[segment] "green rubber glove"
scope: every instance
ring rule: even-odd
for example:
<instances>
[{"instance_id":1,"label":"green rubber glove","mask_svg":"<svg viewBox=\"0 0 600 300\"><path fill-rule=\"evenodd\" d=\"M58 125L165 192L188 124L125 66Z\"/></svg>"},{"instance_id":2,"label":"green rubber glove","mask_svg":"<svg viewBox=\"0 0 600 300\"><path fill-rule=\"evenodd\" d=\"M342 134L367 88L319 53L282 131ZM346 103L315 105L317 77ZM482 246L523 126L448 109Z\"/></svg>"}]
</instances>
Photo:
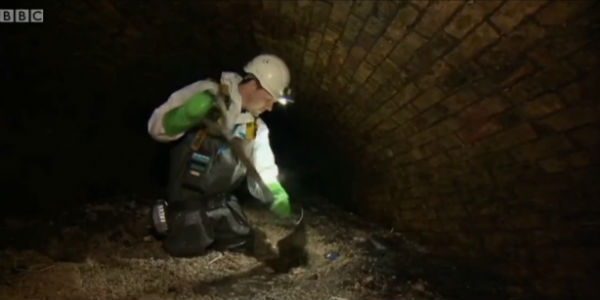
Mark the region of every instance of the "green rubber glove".
<instances>
[{"instance_id":1,"label":"green rubber glove","mask_svg":"<svg viewBox=\"0 0 600 300\"><path fill-rule=\"evenodd\" d=\"M167 112L163 118L163 124L166 135L173 136L184 132L198 124L208 113L213 106L213 96L208 92L202 92L194 95L182 105Z\"/></svg>"},{"instance_id":2,"label":"green rubber glove","mask_svg":"<svg viewBox=\"0 0 600 300\"><path fill-rule=\"evenodd\" d=\"M267 185L273 194L275 200L271 205L271 211L277 215L285 218L291 216L291 211L289 199L289 196L283 187L280 183L275 182Z\"/></svg>"}]
</instances>

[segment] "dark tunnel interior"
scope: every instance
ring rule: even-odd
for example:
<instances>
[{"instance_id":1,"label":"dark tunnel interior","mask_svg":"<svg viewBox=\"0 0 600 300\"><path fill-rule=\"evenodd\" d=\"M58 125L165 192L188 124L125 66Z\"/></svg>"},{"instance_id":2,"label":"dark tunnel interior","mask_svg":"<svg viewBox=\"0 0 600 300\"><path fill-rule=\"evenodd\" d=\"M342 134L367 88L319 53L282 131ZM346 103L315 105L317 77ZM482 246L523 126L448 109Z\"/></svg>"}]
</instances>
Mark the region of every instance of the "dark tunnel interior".
<instances>
[{"instance_id":1,"label":"dark tunnel interior","mask_svg":"<svg viewBox=\"0 0 600 300\"><path fill-rule=\"evenodd\" d=\"M145 127L152 110L167 99L172 92L198 80L208 79L219 80L222 71L243 73L242 68L248 60L261 52L254 37L252 24L257 12L256 4L240 2L225 4L204 3L146 4L132 2L123 4L89 3L76 9L67 4L45 7L62 13L51 16L44 24L43 31L29 25L4 27L3 52L5 99L21 99L16 101L3 101L3 150L7 152L3 157L6 185L32 202L8 202L12 207L2 212L16 213L39 209L51 209L56 202L91 201L125 193L144 193L155 196L166 183L166 151L170 147L151 140ZM290 109L278 107L274 112L263 117L271 124L274 147L282 161L310 160L307 151L319 146L302 146L297 129L303 125ZM299 148L303 149L294 154L294 159L285 156ZM164 9L179 17L161 15ZM146 16L137 14L147 10Z\"/></svg>"},{"instance_id":2,"label":"dark tunnel interior","mask_svg":"<svg viewBox=\"0 0 600 300\"><path fill-rule=\"evenodd\" d=\"M26 261L23 250L69 245L69 241L108 235L115 254L120 259L155 259L148 272L188 264L170 275L171 285L150 285L104 293L84 283L96 280L89 258L66 264L79 247L56 252L35 250L52 261L52 269L13 266L0 273L0 298L88 297L148 299L201 297L308 298L335 297L329 299L384 298L592 298L600 271L599 215L600 109L598 82L600 78L600 11L595 1L496 0L486 1L387 0L383 1L285 1L263 0L233 1L5 1L0 6L0 155L2 198L0 212L0 257ZM296 103L260 115L269 126L271 142L283 186L289 188L290 201L305 205L309 243L333 243L307 250L336 268L339 287L349 293L296 294L265 294L248 289L235 294L219 294L235 283L249 286L258 275L243 266L221 281L209 281L215 290L186 287L206 278L201 271L226 262L212 253L196 261L152 256L162 251L158 240L150 241L142 223L140 236L106 227L128 227L133 218L147 219L115 208L139 210L166 194L171 143L156 142L147 132L147 122L154 109L167 100L173 92L193 82L209 78L218 81L223 71L243 74L243 65L260 53L278 54L289 66ZM319 292L337 286L314 258L306 269L268 280ZM373 246L377 263L365 258L370 273L347 271L364 257L339 254L353 243ZM59 287L19 290L13 282L52 282L41 275L68 274ZM43 22L11 22L6 12L21 9L43 9ZM101 216L109 205L112 219L89 221L89 215ZM51 226L58 237L44 237L49 223L68 227ZM405 245L415 245L429 256L411 253ZM249 258L234 256L239 265L250 266ZM94 258L95 263L111 269L108 259ZM73 219L88 218L76 226L66 221L73 213ZM349 223L366 229L364 238ZM66 285L75 275L81 283ZM380 271L377 266L387 266L395 271ZM256 290L265 291L267 287L257 283ZM258 224L268 217L258 214ZM75 212L85 208L85 216Z\"/></svg>"}]
</instances>

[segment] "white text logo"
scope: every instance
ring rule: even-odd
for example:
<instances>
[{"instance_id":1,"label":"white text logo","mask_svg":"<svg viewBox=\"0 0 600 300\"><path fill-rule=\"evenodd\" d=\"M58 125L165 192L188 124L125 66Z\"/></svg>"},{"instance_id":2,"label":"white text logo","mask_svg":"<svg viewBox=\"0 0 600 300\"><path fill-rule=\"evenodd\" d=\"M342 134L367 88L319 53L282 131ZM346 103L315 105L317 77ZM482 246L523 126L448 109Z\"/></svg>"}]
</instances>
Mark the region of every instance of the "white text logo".
<instances>
[{"instance_id":1,"label":"white text logo","mask_svg":"<svg viewBox=\"0 0 600 300\"><path fill-rule=\"evenodd\" d=\"M43 9L0 9L0 23L43 23L44 13Z\"/></svg>"}]
</instances>

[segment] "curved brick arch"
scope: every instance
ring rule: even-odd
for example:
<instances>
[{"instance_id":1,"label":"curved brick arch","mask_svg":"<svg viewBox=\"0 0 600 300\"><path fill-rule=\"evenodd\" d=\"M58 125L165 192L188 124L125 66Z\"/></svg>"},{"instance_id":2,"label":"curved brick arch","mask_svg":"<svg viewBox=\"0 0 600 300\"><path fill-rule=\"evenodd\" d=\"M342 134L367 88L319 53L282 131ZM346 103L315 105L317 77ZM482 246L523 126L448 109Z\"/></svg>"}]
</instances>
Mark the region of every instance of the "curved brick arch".
<instances>
[{"instance_id":1,"label":"curved brick arch","mask_svg":"<svg viewBox=\"0 0 600 300\"><path fill-rule=\"evenodd\" d=\"M255 31L255 37L260 45L287 58L295 69L295 77L308 100L298 104L303 111L299 114L331 129L328 133L336 143L334 152L343 153L352 162L363 162L355 167L354 200L363 212L417 238L437 252L483 262L514 279L529 281L542 295L567 295L569 288L580 296L591 295L584 282L598 275L588 265L598 263L597 246L589 239L598 232L598 190L593 178L598 176L599 111L598 102L598 28L592 26L599 18L591 8L592 2L498 1L477 1L470 3L455 1L372 2L368 3L338 1L301 4L263 1L264 7L283 14L293 11L297 18L308 20L308 29L295 35L294 39L281 41L271 38L269 31Z\"/></svg>"}]
</instances>

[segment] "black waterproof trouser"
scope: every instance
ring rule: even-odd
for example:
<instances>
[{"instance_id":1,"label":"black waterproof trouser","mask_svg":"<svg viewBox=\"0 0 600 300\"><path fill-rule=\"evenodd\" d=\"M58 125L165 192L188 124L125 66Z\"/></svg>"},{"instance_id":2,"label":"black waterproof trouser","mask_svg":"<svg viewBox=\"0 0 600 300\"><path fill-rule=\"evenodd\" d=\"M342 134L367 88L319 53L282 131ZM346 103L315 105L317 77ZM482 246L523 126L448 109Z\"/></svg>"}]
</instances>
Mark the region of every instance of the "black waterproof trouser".
<instances>
[{"instance_id":1,"label":"black waterproof trouser","mask_svg":"<svg viewBox=\"0 0 600 300\"><path fill-rule=\"evenodd\" d=\"M233 155L226 142L213 137L207 137L198 151L191 150L191 146L196 135L196 131L189 131L172 150L170 172L169 176L167 221L169 230L165 242L165 249L173 256L190 256L201 255L207 248L228 249L242 246L248 243L252 236L249 224L236 198L230 192L240 184L243 178L234 178L234 172L239 161Z\"/></svg>"}]
</instances>

